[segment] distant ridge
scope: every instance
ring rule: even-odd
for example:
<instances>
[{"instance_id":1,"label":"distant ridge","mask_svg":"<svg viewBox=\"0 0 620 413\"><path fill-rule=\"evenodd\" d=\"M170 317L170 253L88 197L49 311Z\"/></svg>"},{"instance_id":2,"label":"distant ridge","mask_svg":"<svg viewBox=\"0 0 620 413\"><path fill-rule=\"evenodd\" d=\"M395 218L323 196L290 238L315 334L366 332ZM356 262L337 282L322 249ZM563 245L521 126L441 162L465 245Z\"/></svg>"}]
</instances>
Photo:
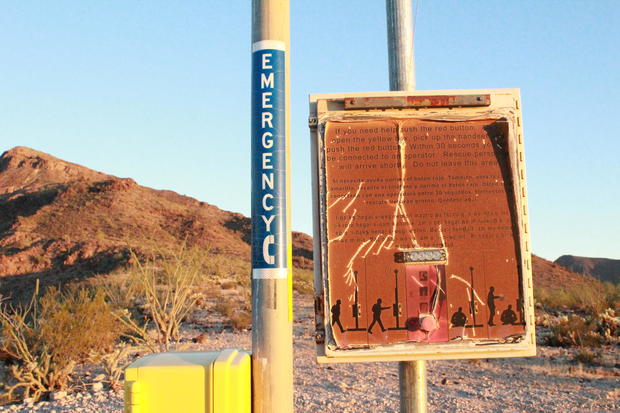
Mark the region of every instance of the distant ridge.
<instances>
[{"instance_id":1,"label":"distant ridge","mask_svg":"<svg viewBox=\"0 0 620 413\"><path fill-rule=\"evenodd\" d=\"M564 255L555 260L556 263L565 267L572 271L599 279L604 282L610 282L614 284L620 283L620 260L615 259L583 257L570 255Z\"/></svg>"},{"instance_id":2,"label":"distant ridge","mask_svg":"<svg viewBox=\"0 0 620 413\"><path fill-rule=\"evenodd\" d=\"M597 287L602 287L600 281L590 276L574 272L556 263L532 254L532 269L535 288L539 287L560 290L565 287L571 287L577 285L588 284Z\"/></svg>"},{"instance_id":3,"label":"distant ridge","mask_svg":"<svg viewBox=\"0 0 620 413\"><path fill-rule=\"evenodd\" d=\"M116 177L56 158L48 154L25 147L16 147L0 155L0 294L19 294L25 280L40 278L43 283L59 283L96 274L105 274L128 262L130 248L143 254L173 251L183 242L226 256L249 258L250 219L240 214L222 210L217 207L171 191L156 190L138 185L133 179ZM312 268L312 242L310 237L301 233L293 233L294 264L299 268Z\"/></svg>"}]
</instances>

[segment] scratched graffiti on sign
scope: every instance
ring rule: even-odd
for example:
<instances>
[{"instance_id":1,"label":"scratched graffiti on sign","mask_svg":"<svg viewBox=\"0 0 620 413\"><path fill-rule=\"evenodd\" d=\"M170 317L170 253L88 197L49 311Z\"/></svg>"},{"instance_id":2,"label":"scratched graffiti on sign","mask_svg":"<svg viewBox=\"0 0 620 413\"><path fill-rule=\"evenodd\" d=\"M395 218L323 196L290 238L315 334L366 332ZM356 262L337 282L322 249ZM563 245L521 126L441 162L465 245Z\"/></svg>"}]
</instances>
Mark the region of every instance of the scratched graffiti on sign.
<instances>
[{"instance_id":1,"label":"scratched graffiti on sign","mask_svg":"<svg viewBox=\"0 0 620 413\"><path fill-rule=\"evenodd\" d=\"M506 121L496 119L456 121L442 121L400 118L352 121L326 121L322 136L325 200L328 287L327 314L337 348L356 348L408 342L441 343L453 340L496 339L525 333L525 320L521 284L518 230L512 178L507 147L508 129Z\"/></svg>"}]
</instances>

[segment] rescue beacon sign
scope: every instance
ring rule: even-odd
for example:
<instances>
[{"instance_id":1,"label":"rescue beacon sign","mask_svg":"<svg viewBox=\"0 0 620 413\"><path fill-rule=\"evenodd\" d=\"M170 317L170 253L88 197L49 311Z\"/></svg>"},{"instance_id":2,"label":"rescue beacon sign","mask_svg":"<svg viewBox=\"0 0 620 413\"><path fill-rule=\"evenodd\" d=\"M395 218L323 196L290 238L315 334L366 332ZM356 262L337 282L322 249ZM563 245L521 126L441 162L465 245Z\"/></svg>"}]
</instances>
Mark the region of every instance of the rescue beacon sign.
<instances>
[{"instance_id":1,"label":"rescue beacon sign","mask_svg":"<svg viewBox=\"0 0 620 413\"><path fill-rule=\"evenodd\" d=\"M285 80L285 44L280 41L267 40L254 43L252 53L253 76L252 95L252 269L252 278L257 279L284 279L288 278L286 226L286 167Z\"/></svg>"},{"instance_id":2,"label":"rescue beacon sign","mask_svg":"<svg viewBox=\"0 0 620 413\"><path fill-rule=\"evenodd\" d=\"M314 95L310 98L310 123L313 147L315 270L318 361L325 362L503 357L535 355L535 345L531 263L519 90L441 91Z\"/></svg>"}]
</instances>

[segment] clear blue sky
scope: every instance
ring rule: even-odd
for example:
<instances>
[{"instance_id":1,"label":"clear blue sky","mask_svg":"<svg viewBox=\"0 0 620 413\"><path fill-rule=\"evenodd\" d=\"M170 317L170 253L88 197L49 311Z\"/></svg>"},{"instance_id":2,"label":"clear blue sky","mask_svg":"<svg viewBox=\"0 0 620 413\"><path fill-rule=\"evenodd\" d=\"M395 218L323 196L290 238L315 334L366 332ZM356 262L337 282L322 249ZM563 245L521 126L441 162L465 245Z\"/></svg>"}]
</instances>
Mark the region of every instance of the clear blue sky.
<instances>
[{"instance_id":1,"label":"clear blue sky","mask_svg":"<svg viewBox=\"0 0 620 413\"><path fill-rule=\"evenodd\" d=\"M132 177L144 186L173 190L248 216L250 205L250 0L156 1L49 1L7 0L0 3L0 152L21 144L121 177ZM421 1L417 9L416 30L417 89L521 88L522 93L533 252L552 260L563 254L620 258L620 84L620 4L615 1ZM310 173L307 97L311 93L379 91L388 89L385 13L384 1L293 0L291 18L293 206L293 229L311 233Z\"/></svg>"}]
</instances>

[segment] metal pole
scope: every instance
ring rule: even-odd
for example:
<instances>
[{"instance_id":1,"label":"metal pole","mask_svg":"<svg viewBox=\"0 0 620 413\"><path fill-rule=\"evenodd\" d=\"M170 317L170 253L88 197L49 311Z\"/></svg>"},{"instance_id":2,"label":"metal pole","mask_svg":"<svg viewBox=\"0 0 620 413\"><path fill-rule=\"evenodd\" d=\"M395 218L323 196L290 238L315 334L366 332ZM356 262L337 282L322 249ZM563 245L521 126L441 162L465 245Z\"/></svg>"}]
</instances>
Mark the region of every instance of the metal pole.
<instances>
[{"instance_id":1,"label":"metal pole","mask_svg":"<svg viewBox=\"0 0 620 413\"><path fill-rule=\"evenodd\" d=\"M406 91L415 90L416 86L415 77L414 50L414 33L412 13L412 0L386 0L387 27L388 33L388 48L390 91ZM423 359L416 361L400 361L399 367L400 413L425 413L427 409L427 388L426 363Z\"/></svg>"},{"instance_id":2,"label":"metal pole","mask_svg":"<svg viewBox=\"0 0 620 413\"><path fill-rule=\"evenodd\" d=\"M427 388L426 363L423 359L416 361L403 361L399 362L399 378L400 400L400 413L423 413L427 412Z\"/></svg>"},{"instance_id":3,"label":"metal pole","mask_svg":"<svg viewBox=\"0 0 620 413\"><path fill-rule=\"evenodd\" d=\"M293 413L292 300L292 254L290 210L290 115L289 37L290 33L289 0L252 0L252 224L252 303L253 307L252 356L253 413Z\"/></svg>"},{"instance_id":4,"label":"metal pole","mask_svg":"<svg viewBox=\"0 0 620 413\"><path fill-rule=\"evenodd\" d=\"M415 90L416 86L415 75L414 52L414 36L412 12L412 0L386 0L387 27L388 33L388 48L389 70L390 90L395 91L402 91Z\"/></svg>"}]
</instances>

